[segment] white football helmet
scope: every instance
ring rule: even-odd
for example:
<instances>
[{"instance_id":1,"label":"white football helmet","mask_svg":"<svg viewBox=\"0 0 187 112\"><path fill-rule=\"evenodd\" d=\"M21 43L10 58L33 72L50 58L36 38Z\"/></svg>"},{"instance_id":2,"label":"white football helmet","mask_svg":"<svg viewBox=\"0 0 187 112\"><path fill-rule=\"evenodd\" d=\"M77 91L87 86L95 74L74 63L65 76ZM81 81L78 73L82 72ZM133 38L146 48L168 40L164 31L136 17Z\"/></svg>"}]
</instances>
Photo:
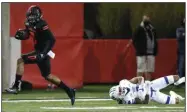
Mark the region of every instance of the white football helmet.
<instances>
[{"instance_id":1,"label":"white football helmet","mask_svg":"<svg viewBox=\"0 0 187 112\"><path fill-rule=\"evenodd\" d=\"M109 93L110 98L114 100L120 99L119 98L119 94L118 96L119 92L119 86L112 86L114 87L110 88Z\"/></svg>"}]
</instances>

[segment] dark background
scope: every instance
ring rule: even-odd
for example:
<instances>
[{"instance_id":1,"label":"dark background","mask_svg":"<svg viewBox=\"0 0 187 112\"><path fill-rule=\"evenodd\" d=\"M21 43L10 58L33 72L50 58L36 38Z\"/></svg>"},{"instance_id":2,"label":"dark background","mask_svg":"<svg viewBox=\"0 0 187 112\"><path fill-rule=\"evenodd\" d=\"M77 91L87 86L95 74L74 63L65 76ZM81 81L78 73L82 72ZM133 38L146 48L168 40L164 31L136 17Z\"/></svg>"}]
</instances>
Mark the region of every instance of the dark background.
<instances>
[{"instance_id":1,"label":"dark background","mask_svg":"<svg viewBox=\"0 0 187 112\"><path fill-rule=\"evenodd\" d=\"M175 38L176 36L176 28L180 26L180 22L181 20L185 15L185 3L85 3L84 6L84 38L87 39L87 38L92 39L127 39L132 37L132 34L135 28L141 23L142 17L144 14L148 14L150 16L152 24L156 29L158 36L158 38Z\"/></svg>"}]
</instances>

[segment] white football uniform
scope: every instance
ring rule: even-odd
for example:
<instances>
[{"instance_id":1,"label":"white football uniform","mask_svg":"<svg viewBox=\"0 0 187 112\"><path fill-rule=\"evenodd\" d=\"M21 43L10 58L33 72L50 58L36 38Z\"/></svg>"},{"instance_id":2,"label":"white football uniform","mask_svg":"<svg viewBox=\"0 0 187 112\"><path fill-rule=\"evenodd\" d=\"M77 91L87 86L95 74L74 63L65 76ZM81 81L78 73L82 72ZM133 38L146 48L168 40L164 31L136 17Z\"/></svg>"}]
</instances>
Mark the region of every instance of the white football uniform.
<instances>
[{"instance_id":1,"label":"white football uniform","mask_svg":"<svg viewBox=\"0 0 187 112\"><path fill-rule=\"evenodd\" d=\"M143 101L144 99L145 101L145 95L148 94L149 94L149 99L155 101L159 103L166 104L175 104L175 98L160 92L160 90L175 82L174 81L173 76L167 76L151 81L145 81L144 83L138 84L134 84L125 79L121 81L120 80L119 87L120 87L122 91L120 96L124 103L127 104L131 104L135 103L135 98L138 98ZM131 91L128 91L129 90Z\"/></svg>"}]
</instances>

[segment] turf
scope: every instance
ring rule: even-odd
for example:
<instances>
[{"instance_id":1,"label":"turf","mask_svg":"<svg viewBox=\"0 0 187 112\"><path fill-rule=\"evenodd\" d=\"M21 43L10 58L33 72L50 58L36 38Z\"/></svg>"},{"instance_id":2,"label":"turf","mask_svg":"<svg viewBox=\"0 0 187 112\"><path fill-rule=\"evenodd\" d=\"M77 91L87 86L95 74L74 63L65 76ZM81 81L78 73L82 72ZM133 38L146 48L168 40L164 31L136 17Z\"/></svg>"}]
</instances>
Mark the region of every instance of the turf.
<instances>
[{"instance_id":1,"label":"turf","mask_svg":"<svg viewBox=\"0 0 187 112\"><path fill-rule=\"evenodd\" d=\"M185 104L185 102L181 102L180 104L176 105L165 105L152 102L151 101L149 105L120 105L115 102L116 101L109 100L108 91L111 86L112 85L87 85L89 86L84 86L84 88L77 90L76 95L77 100L74 106L72 107L67 96L62 90L56 89L51 91L41 90L24 91L17 95L8 94L4 93L2 95L2 111L5 112L49 112L53 111L58 112L70 112L74 111L79 112L151 112L162 112L167 111L174 112L184 112ZM172 86L170 86L165 89L161 92L168 94L170 90L172 90L183 96L185 96L185 89L181 88L177 88ZM26 101L30 101L28 102L18 102L23 100ZM16 103L14 102L4 102L7 101L16 101ZM39 102L37 101L42 101L43 100L46 102ZM88 101L91 100L95 100L96 98L96 101ZM87 101L82 101L82 100L86 100ZM31 101L34 100L36 101ZM61 100L63 101L58 101Z\"/></svg>"}]
</instances>

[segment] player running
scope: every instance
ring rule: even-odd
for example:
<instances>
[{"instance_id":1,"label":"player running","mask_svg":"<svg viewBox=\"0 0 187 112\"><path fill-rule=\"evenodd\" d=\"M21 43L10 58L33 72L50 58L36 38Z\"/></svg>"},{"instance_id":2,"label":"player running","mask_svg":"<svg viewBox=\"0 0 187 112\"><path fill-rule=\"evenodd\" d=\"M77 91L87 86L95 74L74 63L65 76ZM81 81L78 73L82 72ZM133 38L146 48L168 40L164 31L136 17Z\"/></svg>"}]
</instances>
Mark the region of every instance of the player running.
<instances>
[{"instance_id":1,"label":"player running","mask_svg":"<svg viewBox=\"0 0 187 112\"><path fill-rule=\"evenodd\" d=\"M159 91L171 84L178 85L184 82L185 82L185 77L181 78L180 79L178 75L169 75L171 76L167 76L159 78L150 82L151 81L144 81L144 78L142 77L137 77L133 78L130 80L125 79L120 81L119 84L120 85L114 86L110 89L109 94L110 98L117 101L120 104L148 104L150 100L163 104L177 104L181 101L185 99L181 96L172 91L170 91L170 96Z\"/></svg>"},{"instance_id":2,"label":"player running","mask_svg":"<svg viewBox=\"0 0 187 112\"><path fill-rule=\"evenodd\" d=\"M34 6L30 6L26 14L26 19L25 24L26 28L25 29L21 29L16 32L15 38L20 40L24 40L28 39L30 34L32 33L34 34L34 38L33 38L35 45L34 44L35 51L32 52L27 54L23 54L17 61L17 66L15 83L14 83L13 87L6 89L5 91L9 93L17 94L20 89L19 86L21 82L21 79L24 73L24 64L37 64L40 70L41 74L45 79L46 80L52 83L65 90L65 91L71 100L71 104L74 105L75 99L75 90L71 88L70 88L65 84L59 78L52 74L51 73L50 56L52 57L49 53L53 52L51 50L53 47L55 43L55 39L54 36L48 26L48 25L45 20L43 20L42 16L42 12L40 8L38 6L32 5Z\"/></svg>"}]
</instances>

